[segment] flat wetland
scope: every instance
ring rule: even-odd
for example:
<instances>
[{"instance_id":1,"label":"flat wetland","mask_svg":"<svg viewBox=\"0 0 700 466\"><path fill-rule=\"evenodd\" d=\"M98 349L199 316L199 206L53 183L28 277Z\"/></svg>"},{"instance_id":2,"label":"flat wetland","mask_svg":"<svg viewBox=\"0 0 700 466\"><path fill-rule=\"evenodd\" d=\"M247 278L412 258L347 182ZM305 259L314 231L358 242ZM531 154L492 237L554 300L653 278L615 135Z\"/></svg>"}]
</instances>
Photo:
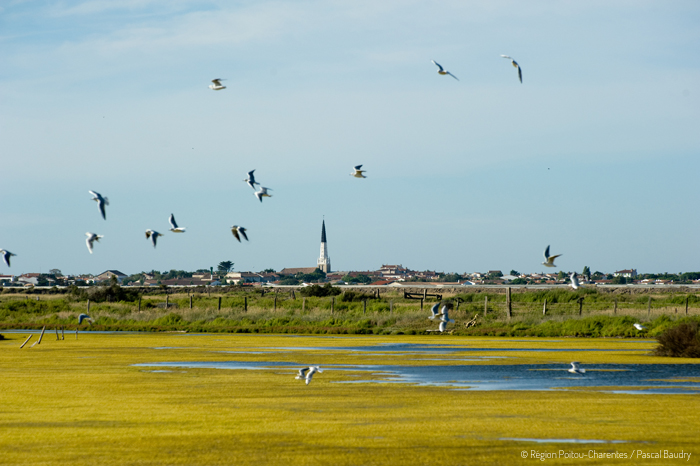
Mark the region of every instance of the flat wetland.
<instances>
[{"instance_id":1,"label":"flat wetland","mask_svg":"<svg viewBox=\"0 0 700 466\"><path fill-rule=\"evenodd\" d=\"M7 339L0 341L0 452L1 465L91 464L139 465L344 464L532 464L531 452L617 452L621 453L670 451L691 453L690 463L698 464L700 366L697 359L667 358L648 355L657 343L651 339L591 338L470 337L446 335L330 335L130 333L65 332L65 339L57 340L54 330L45 334L40 345L19 348L29 331L2 332ZM530 378L545 377L554 388L504 390L488 383L523 379L518 373ZM609 464L624 460L560 457L546 461L564 464ZM309 385L294 379L297 369L314 364L322 368ZM567 372L570 361L579 361L589 371L582 377ZM610 385L606 382L619 371L635 384ZM472 381L468 374L491 369L496 375ZM636 457L633 464L664 464L664 460ZM671 391L667 394L647 394L643 390L660 386ZM414 380L395 376L403 370L421 376Z\"/></svg>"}]
</instances>

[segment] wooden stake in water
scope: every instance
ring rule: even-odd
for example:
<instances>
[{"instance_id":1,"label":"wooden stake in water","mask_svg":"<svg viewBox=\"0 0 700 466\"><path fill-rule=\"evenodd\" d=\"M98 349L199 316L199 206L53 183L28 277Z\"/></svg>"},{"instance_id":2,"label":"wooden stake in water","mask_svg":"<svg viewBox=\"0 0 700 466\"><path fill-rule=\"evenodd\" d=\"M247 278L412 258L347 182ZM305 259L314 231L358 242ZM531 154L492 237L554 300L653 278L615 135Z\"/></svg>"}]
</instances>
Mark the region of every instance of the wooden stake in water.
<instances>
[{"instance_id":1,"label":"wooden stake in water","mask_svg":"<svg viewBox=\"0 0 700 466\"><path fill-rule=\"evenodd\" d=\"M32 338L33 335L30 334L24 342L20 347L20 349L24 347L28 341Z\"/></svg>"},{"instance_id":2,"label":"wooden stake in water","mask_svg":"<svg viewBox=\"0 0 700 466\"><path fill-rule=\"evenodd\" d=\"M545 297L544 301L543 310L543 315L546 315L547 309L547 301Z\"/></svg>"}]
</instances>

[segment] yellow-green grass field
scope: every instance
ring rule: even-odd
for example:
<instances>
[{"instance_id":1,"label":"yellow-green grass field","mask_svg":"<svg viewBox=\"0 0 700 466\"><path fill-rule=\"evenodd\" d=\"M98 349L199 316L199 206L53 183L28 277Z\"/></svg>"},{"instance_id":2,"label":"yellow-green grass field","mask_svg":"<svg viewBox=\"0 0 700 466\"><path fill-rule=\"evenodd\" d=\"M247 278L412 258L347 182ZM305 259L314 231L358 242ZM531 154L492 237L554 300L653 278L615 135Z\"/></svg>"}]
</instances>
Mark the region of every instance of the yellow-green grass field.
<instances>
[{"instance_id":1,"label":"yellow-green grass field","mask_svg":"<svg viewBox=\"0 0 700 466\"><path fill-rule=\"evenodd\" d=\"M290 337L273 335L105 334L66 334L64 341L47 332L39 346L18 348L28 334L4 334L9 339L0 342L0 464L15 465L167 465L325 464L334 465L390 464L533 464L532 452L623 453L663 451L691 453L690 462L675 460L670 463L698 464L700 457L700 395L632 395L607 393L586 389L535 391L473 391L389 383L334 383L357 380L359 374L347 371L326 371L315 376L310 386L294 379L294 369L252 370L201 369L133 366L137 364L165 361L288 361L306 364L425 364L426 354L414 359L402 355L368 354L340 350L270 351L268 347L347 347L385 343L459 344L482 348L524 348L523 352L474 351L473 356L506 356L473 364L521 364L580 361L586 364L699 363L695 360L647 356L656 343L642 340L563 338L559 340L425 336ZM546 462L560 464L670 464L662 459L556 458ZM626 443L572 444L513 441L506 438L621 440ZM625 349L622 351L560 352L524 351L533 348ZM433 355L439 364L466 364L450 355Z\"/></svg>"}]
</instances>

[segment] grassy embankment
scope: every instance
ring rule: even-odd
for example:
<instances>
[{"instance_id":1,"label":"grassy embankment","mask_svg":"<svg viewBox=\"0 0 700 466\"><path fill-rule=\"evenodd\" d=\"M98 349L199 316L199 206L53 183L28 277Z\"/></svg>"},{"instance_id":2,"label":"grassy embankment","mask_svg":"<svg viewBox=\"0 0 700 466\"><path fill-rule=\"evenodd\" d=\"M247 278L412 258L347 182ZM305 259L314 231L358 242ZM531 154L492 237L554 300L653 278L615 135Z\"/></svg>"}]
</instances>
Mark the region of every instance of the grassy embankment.
<instances>
[{"instance_id":1,"label":"grassy embankment","mask_svg":"<svg viewBox=\"0 0 700 466\"><path fill-rule=\"evenodd\" d=\"M261 297L261 291L233 289L217 293L193 293L190 309L190 295L184 292L167 294L169 308L165 308L166 295L152 290L140 297L140 311L137 292L128 301L108 302L109 296L94 290L97 300L90 303L90 314L95 320L93 330L223 332L245 333L368 334L421 334L438 325L427 319L428 309L434 302L426 302L421 312L419 301L404 299L400 291L382 292L381 298L369 296L302 297L298 289L294 296L290 292L269 292ZM656 336L672 325L685 319L697 320L700 315L700 298L693 294L674 294L668 291L639 294L632 294L625 289L611 291L591 289L577 290L512 290L512 317L508 319L505 293L501 290L478 290L443 297L446 302L459 303L459 309L451 311L451 317L458 322L447 327L457 335L528 336L604 336L643 337ZM76 328L78 314L87 311L87 297L70 294L34 294L4 293L0 296L0 328L41 328L44 324L50 329L57 327ZM644 322L648 330L640 332L633 328L633 322ZM464 323L477 316L477 326L466 328ZM582 312L579 316L579 298L583 298ZM543 315L545 299L547 303L547 314Z\"/></svg>"},{"instance_id":2,"label":"grassy embankment","mask_svg":"<svg viewBox=\"0 0 700 466\"><path fill-rule=\"evenodd\" d=\"M544 391L457 391L444 388L382 383L334 383L357 380L358 373L330 369L316 376L308 387L294 378L294 368L270 370L175 369L157 373L153 367L138 367L133 364L163 361L272 360L308 364L427 364L412 357L369 354L337 350L278 351L266 353L271 347L305 346L310 347L367 345L385 342L464 344L464 338L445 336L439 340L426 336L358 336L329 339L311 336L302 340L272 335L84 334L58 341L48 334L39 346L19 350L20 335L9 335L9 340L0 342L0 390L3 402L0 441L3 465L150 465L373 464L377 465L410 464L452 465L533 464L533 458L521 459L521 451L621 452L670 450L692 452L696 464L700 417L696 416L697 395L630 395L606 393L589 389ZM693 361L646 356L653 343L595 339L552 341L533 339L522 341L493 338L474 338L475 347L568 348L605 348L619 351L557 352L482 352L487 356L505 356L506 360L494 359L487 363L561 362L564 368L572 358L591 363L688 363ZM503 438L576 439L622 441L626 443L539 444ZM465 364L440 353L433 364ZM586 464L611 464L610 459L585 459ZM634 464L661 464L657 459L635 459ZM559 464L580 464L580 459L550 461ZM375 378L362 372L362 379Z\"/></svg>"}]
</instances>

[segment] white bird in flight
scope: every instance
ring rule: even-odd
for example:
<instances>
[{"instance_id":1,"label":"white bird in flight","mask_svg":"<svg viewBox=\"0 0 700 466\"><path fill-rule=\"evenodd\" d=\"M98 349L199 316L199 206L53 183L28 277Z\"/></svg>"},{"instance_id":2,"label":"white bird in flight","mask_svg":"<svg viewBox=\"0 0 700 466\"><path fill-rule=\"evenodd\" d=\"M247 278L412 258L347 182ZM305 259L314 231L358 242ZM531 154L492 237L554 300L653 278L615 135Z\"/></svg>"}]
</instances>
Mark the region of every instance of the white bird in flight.
<instances>
[{"instance_id":1,"label":"white bird in flight","mask_svg":"<svg viewBox=\"0 0 700 466\"><path fill-rule=\"evenodd\" d=\"M501 57L512 60L511 61L511 63L518 71L518 75L520 82L521 84L522 82L522 72L521 68L517 62L511 57L506 55L501 55Z\"/></svg>"},{"instance_id":2,"label":"white bird in flight","mask_svg":"<svg viewBox=\"0 0 700 466\"><path fill-rule=\"evenodd\" d=\"M431 307L431 316L429 316L429 319L433 320L440 315L439 312L438 313L440 303L439 302L437 303Z\"/></svg>"},{"instance_id":3,"label":"white bird in flight","mask_svg":"<svg viewBox=\"0 0 700 466\"><path fill-rule=\"evenodd\" d=\"M237 226L238 225L234 225L231 227L231 231L234 237L240 242L241 242L240 236L244 236L242 237L248 242L248 238L246 233L246 228Z\"/></svg>"},{"instance_id":4,"label":"white bird in flight","mask_svg":"<svg viewBox=\"0 0 700 466\"><path fill-rule=\"evenodd\" d=\"M157 237L162 236L164 236L162 234L156 231L149 229L147 229L145 233L147 239L150 238L155 249L157 241Z\"/></svg>"},{"instance_id":5,"label":"white bird in flight","mask_svg":"<svg viewBox=\"0 0 700 466\"><path fill-rule=\"evenodd\" d=\"M0 249L0 253L2 256L4 261L9 268L10 266L10 260L11 256L15 256L17 254L14 254L6 250L2 249Z\"/></svg>"},{"instance_id":6,"label":"white bird in flight","mask_svg":"<svg viewBox=\"0 0 700 466\"><path fill-rule=\"evenodd\" d=\"M255 189L255 185L257 185L261 184L255 181L254 173L255 169L248 172L248 178L244 180L251 188Z\"/></svg>"},{"instance_id":7,"label":"white bird in flight","mask_svg":"<svg viewBox=\"0 0 700 466\"><path fill-rule=\"evenodd\" d=\"M448 71L445 71L442 66L433 60L431 60L438 68L438 74L443 75L449 75L453 77L455 79L459 81L459 79L454 75Z\"/></svg>"},{"instance_id":8,"label":"white bird in flight","mask_svg":"<svg viewBox=\"0 0 700 466\"><path fill-rule=\"evenodd\" d=\"M544 252L545 262L541 263L547 267L555 267L557 266L554 264L554 260L558 257L562 255L560 254L550 257L550 247L549 244Z\"/></svg>"},{"instance_id":9,"label":"white bird in flight","mask_svg":"<svg viewBox=\"0 0 700 466\"><path fill-rule=\"evenodd\" d=\"M212 80L213 85L209 85L209 88L216 91L225 89L227 88L220 83L224 79L218 78Z\"/></svg>"},{"instance_id":10,"label":"white bird in flight","mask_svg":"<svg viewBox=\"0 0 700 466\"><path fill-rule=\"evenodd\" d=\"M571 285L571 287L575 290L579 288L580 287L576 272L572 272L570 275Z\"/></svg>"},{"instance_id":11,"label":"white bird in flight","mask_svg":"<svg viewBox=\"0 0 700 466\"><path fill-rule=\"evenodd\" d=\"M263 197L273 197L267 193L268 190L272 190L271 188L267 188L261 186L259 191L257 191L253 194L260 200L261 203Z\"/></svg>"},{"instance_id":12,"label":"white bird in flight","mask_svg":"<svg viewBox=\"0 0 700 466\"><path fill-rule=\"evenodd\" d=\"M571 362L571 366L572 366L568 371L568 372L582 375L586 372L585 369L579 367L580 362Z\"/></svg>"},{"instance_id":13,"label":"white bird in flight","mask_svg":"<svg viewBox=\"0 0 700 466\"><path fill-rule=\"evenodd\" d=\"M356 177L357 178L365 178L367 177L362 174L366 172L365 170L361 170L362 165L359 165L354 167L354 172L349 175Z\"/></svg>"},{"instance_id":14,"label":"white bird in flight","mask_svg":"<svg viewBox=\"0 0 700 466\"><path fill-rule=\"evenodd\" d=\"M87 320L90 325L93 323L93 320L89 315L82 313L79 316L79 321L78 325L81 325L83 321L83 320Z\"/></svg>"},{"instance_id":15,"label":"white bird in flight","mask_svg":"<svg viewBox=\"0 0 700 466\"><path fill-rule=\"evenodd\" d=\"M448 315L449 310L447 306L448 305L446 305L442 307L440 314L439 313L441 322L448 323L452 323L456 322L454 320L449 318L449 313Z\"/></svg>"},{"instance_id":16,"label":"white bird in flight","mask_svg":"<svg viewBox=\"0 0 700 466\"><path fill-rule=\"evenodd\" d=\"M184 233L186 229L183 227L178 227L173 214L171 213L170 217L169 218L169 222L171 226L170 231L177 233Z\"/></svg>"},{"instance_id":17,"label":"white bird in flight","mask_svg":"<svg viewBox=\"0 0 700 466\"><path fill-rule=\"evenodd\" d=\"M314 373L318 372L320 373L324 372L317 366L308 366L310 367L299 369L298 375L294 379L301 380L305 380L307 386L311 381Z\"/></svg>"},{"instance_id":18,"label":"white bird in flight","mask_svg":"<svg viewBox=\"0 0 700 466\"><path fill-rule=\"evenodd\" d=\"M106 221L106 217L105 206L110 204L109 203L108 198L104 197L100 194L94 191L89 191L89 193L93 195L93 196L92 200L96 201L98 204L98 208L104 220L105 218Z\"/></svg>"},{"instance_id":19,"label":"white bird in flight","mask_svg":"<svg viewBox=\"0 0 700 466\"><path fill-rule=\"evenodd\" d=\"M646 330L646 327L638 323L635 323L633 324L636 329L640 331Z\"/></svg>"},{"instance_id":20,"label":"white bird in flight","mask_svg":"<svg viewBox=\"0 0 700 466\"><path fill-rule=\"evenodd\" d=\"M86 234L87 237L86 240L87 247L91 255L93 252L93 243L97 240L99 243L99 239L105 237L102 235L98 235L94 233L88 232Z\"/></svg>"}]
</instances>

